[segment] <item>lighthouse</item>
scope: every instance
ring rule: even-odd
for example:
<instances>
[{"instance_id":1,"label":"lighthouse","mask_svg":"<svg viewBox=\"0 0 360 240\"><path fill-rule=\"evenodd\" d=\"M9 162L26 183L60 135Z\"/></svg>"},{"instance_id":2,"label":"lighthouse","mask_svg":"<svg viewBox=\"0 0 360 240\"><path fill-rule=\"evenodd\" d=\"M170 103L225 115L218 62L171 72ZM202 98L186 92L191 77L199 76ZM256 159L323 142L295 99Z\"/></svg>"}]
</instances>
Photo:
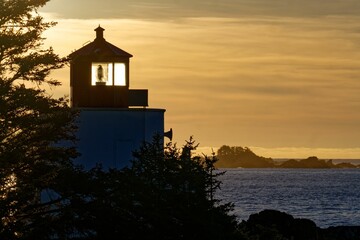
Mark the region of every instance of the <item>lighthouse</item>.
<instances>
[{"instance_id":1,"label":"lighthouse","mask_svg":"<svg viewBox=\"0 0 360 240\"><path fill-rule=\"evenodd\" d=\"M86 168L90 168L100 164L105 168L121 168L128 165L132 157L132 152L140 147L143 142L150 142L155 134L164 135L164 117L165 109L148 108L148 89L130 89L130 60L133 56L129 53L106 41L104 37L104 29L99 26L95 29L96 35L94 40L69 55L70 61L70 97L71 107L79 110L77 139L78 138L77 148L81 155L76 161Z\"/></svg>"}]
</instances>

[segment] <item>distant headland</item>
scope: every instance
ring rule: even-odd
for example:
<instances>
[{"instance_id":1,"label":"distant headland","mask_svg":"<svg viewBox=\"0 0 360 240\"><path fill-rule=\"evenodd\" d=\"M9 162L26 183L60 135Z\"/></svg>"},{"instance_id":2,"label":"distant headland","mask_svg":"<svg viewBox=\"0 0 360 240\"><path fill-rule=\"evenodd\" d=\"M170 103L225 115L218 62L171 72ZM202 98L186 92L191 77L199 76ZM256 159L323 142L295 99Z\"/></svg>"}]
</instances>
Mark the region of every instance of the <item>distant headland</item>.
<instances>
[{"instance_id":1,"label":"distant headland","mask_svg":"<svg viewBox=\"0 0 360 240\"><path fill-rule=\"evenodd\" d=\"M216 165L219 168L360 168L360 165L353 164L348 162L334 163L332 159L326 160L318 159L317 157L313 156L303 159L275 160L271 158L267 158L259 156L252 152L250 148L245 147L235 146L231 147L226 145L221 146L217 152L217 156L219 160Z\"/></svg>"}]
</instances>

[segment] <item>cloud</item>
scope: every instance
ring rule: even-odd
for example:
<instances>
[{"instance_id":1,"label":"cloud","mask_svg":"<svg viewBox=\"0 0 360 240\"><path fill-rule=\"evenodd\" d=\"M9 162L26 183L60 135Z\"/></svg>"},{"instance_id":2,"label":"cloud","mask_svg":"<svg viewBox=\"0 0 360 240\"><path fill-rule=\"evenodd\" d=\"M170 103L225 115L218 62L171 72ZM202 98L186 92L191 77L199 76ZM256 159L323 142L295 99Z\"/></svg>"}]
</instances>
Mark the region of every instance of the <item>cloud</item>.
<instances>
[{"instance_id":1,"label":"cloud","mask_svg":"<svg viewBox=\"0 0 360 240\"><path fill-rule=\"evenodd\" d=\"M313 0L291 1L267 0L199 0L195 1L191 0L174 1L162 0L120 0L104 0L100 1L96 0L51 0L45 8L45 12L58 12L62 18L69 18L88 19L105 18L112 19L116 18L123 19L127 18L136 19L172 19L188 17L225 17L234 18L248 16L269 16L312 17L332 15L351 15L355 16L360 14L360 3L356 0Z\"/></svg>"}]
</instances>

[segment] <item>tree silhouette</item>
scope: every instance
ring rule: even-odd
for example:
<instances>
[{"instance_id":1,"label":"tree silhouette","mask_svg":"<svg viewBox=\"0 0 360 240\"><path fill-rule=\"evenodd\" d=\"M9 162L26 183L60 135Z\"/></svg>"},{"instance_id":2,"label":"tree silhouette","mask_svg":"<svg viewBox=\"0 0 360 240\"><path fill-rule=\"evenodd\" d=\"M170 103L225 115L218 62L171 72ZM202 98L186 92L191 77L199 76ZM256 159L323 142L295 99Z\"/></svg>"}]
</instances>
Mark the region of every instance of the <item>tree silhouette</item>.
<instances>
[{"instance_id":1,"label":"tree silhouette","mask_svg":"<svg viewBox=\"0 0 360 240\"><path fill-rule=\"evenodd\" d=\"M229 215L229 211L233 208L231 204L222 204L214 198L214 192L219 188L220 183L217 179L221 172L215 171L214 164L217 160L215 156L207 157L193 156L192 152L197 146L192 138L183 146L181 150L171 143L167 144L164 151L162 146L162 142L159 138L155 138L153 143L144 145L134 155L135 159L132 166L127 173L133 179L137 182L137 187L133 195L139 199L136 201L147 203L146 207L142 209L141 215L147 226L151 226L146 235L151 236L156 239L231 239L234 233L236 224L234 216Z\"/></svg>"},{"instance_id":2,"label":"tree silhouette","mask_svg":"<svg viewBox=\"0 0 360 240\"><path fill-rule=\"evenodd\" d=\"M53 198L44 198L40 201L41 195L47 191L55 194L60 175L65 171L72 168L71 158L76 157L77 153L70 143L75 139L73 134L75 127L73 123L76 114L70 110L65 99L56 99L49 97L41 87L45 84L51 86L56 86L61 83L48 77L51 71L63 67L66 60L55 54L52 48L44 49L41 33L55 24L44 22L42 17L37 13L37 9L45 4L48 0L17 0L7 1L1 0L0 5L0 187L0 239L26 239L38 226L49 221L52 212L56 212L59 199ZM64 147L69 140L68 147Z\"/></svg>"},{"instance_id":3,"label":"tree silhouette","mask_svg":"<svg viewBox=\"0 0 360 240\"><path fill-rule=\"evenodd\" d=\"M160 137L155 137L152 143L144 143L140 149L134 153L134 158L130 167L122 169L112 169L106 172L98 167L84 174L76 174L76 180L72 185L73 193L67 192L71 204L62 212L63 217L60 221L65 228L61 232L78 233L74 239L189 239L235 239L237 223L234 216L229 214L233 204L223 204L213 196L220 183L216 177L222 173L214 170L213 163L217 160L214 156L209 158L205 157L193 156L192 151L196 146L191 138L181 149L170 143L164 147ZM71 240L71 233L66 237Z\"/></svg>"}]
</instances>

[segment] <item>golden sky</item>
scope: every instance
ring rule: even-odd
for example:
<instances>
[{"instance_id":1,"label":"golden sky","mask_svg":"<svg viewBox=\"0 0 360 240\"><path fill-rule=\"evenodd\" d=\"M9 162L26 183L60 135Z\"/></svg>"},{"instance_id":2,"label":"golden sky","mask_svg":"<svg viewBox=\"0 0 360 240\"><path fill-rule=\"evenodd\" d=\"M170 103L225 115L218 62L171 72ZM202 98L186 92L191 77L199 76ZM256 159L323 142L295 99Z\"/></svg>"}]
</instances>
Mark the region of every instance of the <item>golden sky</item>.
<instances>
[{"instance_id":1,"label":"golden sky","mask_svg":"<svg viewBox=\"0 0 360 240\"><path fill-rule=\"evenodd\" d=\"M360 0L305 0L299 1L277 0L184 0L180 1L158 0L52 0L41 11L46 20L56 20L58 25L45 33L47 44L64 57L95 38L94 29L100 24L105 30L104 34L107 41L134 55L130 65L130 88L149 88L149 105L153 108L165 108L165 129L173 128L176 142L181 145L192 134L205 150L209 147L215 148L225 144L254 148L256 153L269 157L305 157L313 155L324 158L360 158ZM69 69L67 68L53 74L63 82L63 86L52 91L56 97L69 93Z\"/></svg>"}]
</instances>

